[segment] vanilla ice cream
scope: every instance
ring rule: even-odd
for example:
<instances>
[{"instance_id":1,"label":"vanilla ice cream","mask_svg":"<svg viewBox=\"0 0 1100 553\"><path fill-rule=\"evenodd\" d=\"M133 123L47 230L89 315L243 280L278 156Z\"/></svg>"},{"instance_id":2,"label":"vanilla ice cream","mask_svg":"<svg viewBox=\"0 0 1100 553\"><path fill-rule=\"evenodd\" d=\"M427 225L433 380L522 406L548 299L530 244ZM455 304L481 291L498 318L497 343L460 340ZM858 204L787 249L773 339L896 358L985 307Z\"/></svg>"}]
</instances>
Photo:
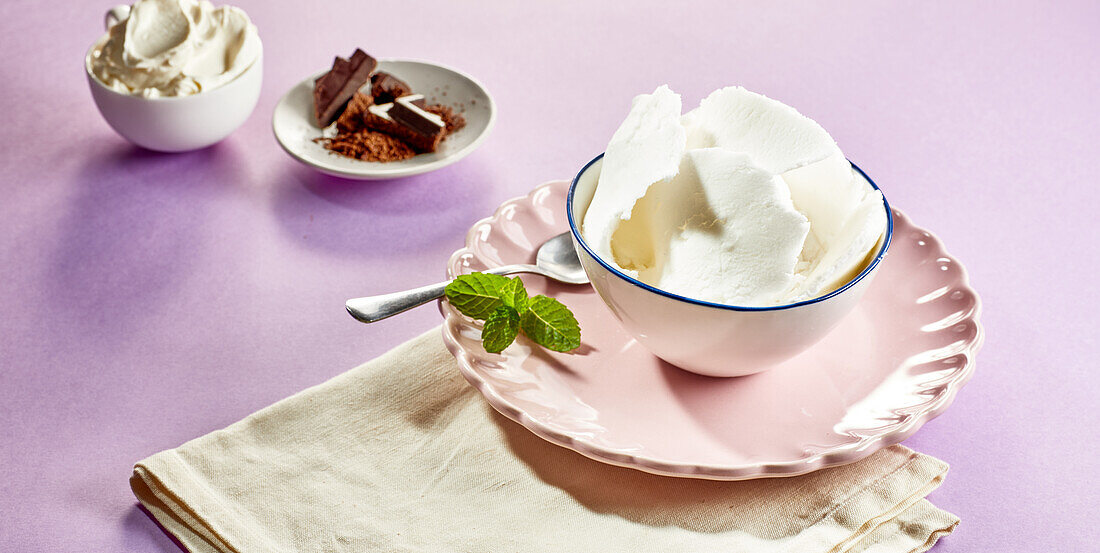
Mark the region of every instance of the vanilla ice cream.
<instances>
[{"instance_id":1,"label":"vanilla ice cream","mask_svg":"<svg viewBox=\"0 0 1100 553\"><path fill-rule=\"evenodd\" d=\"M243 10L229 6L215 7L207 0L138 0L130 10L129 17L112 26L103 40L94 48L89 62L91 71L100 82L121 93L152 97L192 95L213 89L232 81L260 57L261 45L256 28Z\"/></svg>"},{"instance_id":2,"label":"vanilla ice cream","mask_svg":"<svg viewBox=\"0 0 1100 553\"><path fill-rule=\"evenodd\" d=\"M651 94L639 96L607 147L597 188L582 222L582 234L599 256L634 278L666 291L700 300L740 306L773 306L815 298L845 284L865 266L887 228L887 218L881 194L855 173L837 145L821 126L787 105L735 86L714 91L694 110L682 115L681 97L663 85Z\"/></svg>"}]
</instances>

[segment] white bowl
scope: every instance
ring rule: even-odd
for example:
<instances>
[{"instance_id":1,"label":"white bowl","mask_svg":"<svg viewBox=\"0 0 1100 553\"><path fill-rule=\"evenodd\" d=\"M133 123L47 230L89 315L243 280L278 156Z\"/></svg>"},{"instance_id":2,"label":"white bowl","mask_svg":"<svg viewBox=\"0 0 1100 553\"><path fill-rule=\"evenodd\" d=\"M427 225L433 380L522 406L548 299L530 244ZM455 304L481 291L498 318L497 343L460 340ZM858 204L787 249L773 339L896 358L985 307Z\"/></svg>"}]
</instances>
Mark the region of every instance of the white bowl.
<instances>
[{"instance_id":1,"label":"white bowl","mask_svg":"<svg viewBox=\"0 0 1100 553\"><path fill-rule=\"evenodd\" d=\"M703 375L722 377L742 376L762 371L802 352L825 336L860 300L890 244L893 228L889 205L884 198L883 205L887 215L888 226L874 257L857 276L840 288L821 297L792 304L770 307L746 307L718 304L684 297L661 290L626 275L598 256L585 241L578 228L593 196L602 164L602 153L582 169L572 182L567 198L567 212L575 249L596 291L628 333L655 355L680 368ZM877 189L876 185L854 164L853 172Z\"/></svg>"},{"instance_id":2,"label":"white bowl","mask_svg":"<svg viewBox=\"0 0 1100 553\"><path fill-rule=\"evenodd\" d=\"M250 115L258 101L262 80L262 51L248 68L233 80L214 89L187 96L151 98L117 92L99 81L91 71L91 54L107 37L102 37L87 53L85 59L85 72L96 106L107 123L119 134L134 144L153 150L171 152L194 150L217 143L237 129Z\"/></svg>"}]
</instances>

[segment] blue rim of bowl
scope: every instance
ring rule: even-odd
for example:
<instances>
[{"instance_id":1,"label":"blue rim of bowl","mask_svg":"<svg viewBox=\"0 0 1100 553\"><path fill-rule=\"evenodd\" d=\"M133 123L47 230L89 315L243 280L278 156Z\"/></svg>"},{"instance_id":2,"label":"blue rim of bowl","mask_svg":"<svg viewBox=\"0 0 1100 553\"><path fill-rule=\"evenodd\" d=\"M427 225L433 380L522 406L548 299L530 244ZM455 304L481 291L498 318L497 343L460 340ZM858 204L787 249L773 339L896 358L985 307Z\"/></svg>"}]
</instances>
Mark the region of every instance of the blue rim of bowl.
<instances>
[{"instance_id":1,"label":"blue rim of bowl","mask_svg":"<svg viewBox=\"0 0 1100 553\"><path fill-rule=\"evenodd\" d=\"M568 221L573 237L594 260L606 269L620 278L638 287L672 299L702 306L737 311L779 311L822 302L841 294L853 286L873 271L884 257L892 241L893 229L893 218L890 206L883 193L883 204L887 217L887 226L886 235L880 250L868 265L855 277L842 286L825 295L799 302L774 306L760 307L740 306L716 303L695 299L665 291L647 284L625 274L605 261L592 250L581 235L574 217L573 208L575 191L580 177L586 173L590 167L605 156L601 153L585 165L572 180L567 196L566 205ZM849 160L852 166L875 190L882 191L875 182L860 168Z\"/></svg>"}]
</instances>

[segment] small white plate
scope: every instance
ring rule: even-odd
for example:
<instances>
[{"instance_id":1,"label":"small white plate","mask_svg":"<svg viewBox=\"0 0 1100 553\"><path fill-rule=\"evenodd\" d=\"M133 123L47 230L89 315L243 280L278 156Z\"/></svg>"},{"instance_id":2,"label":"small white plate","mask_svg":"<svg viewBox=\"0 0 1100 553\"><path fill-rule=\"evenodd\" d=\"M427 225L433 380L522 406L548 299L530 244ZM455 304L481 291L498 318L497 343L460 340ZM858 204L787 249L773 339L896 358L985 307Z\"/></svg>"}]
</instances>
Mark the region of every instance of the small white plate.
<instances>
[{"instance_id":1,"label":"small white plate","mask_svg":"<svg viewBox=\"0 0 1100 553\"><path fill-rule=\"evenodd\" d=\"M423 94L430 103L450 106L465 118L466 126L445 138L436 152L418 155L406 160L387 162L368 162L346 157L329 151L313 140L322 136L329 137L335 135L335 126L331 125L324 131L313 124L313 82L322 72L302 81L287 92L276 106L273 114L272 127L277 140L286 152L302 163L327 174L352 179L366 180L389 179L416 175L436 170L458 161L472 152L485 140L494 124L496 115L495 105L487 90L474 78L460 71L430 62L411 60L385 59L379 61L378 70L389 73L409 84L414 93Z\"/></svg>"}]
</instances>

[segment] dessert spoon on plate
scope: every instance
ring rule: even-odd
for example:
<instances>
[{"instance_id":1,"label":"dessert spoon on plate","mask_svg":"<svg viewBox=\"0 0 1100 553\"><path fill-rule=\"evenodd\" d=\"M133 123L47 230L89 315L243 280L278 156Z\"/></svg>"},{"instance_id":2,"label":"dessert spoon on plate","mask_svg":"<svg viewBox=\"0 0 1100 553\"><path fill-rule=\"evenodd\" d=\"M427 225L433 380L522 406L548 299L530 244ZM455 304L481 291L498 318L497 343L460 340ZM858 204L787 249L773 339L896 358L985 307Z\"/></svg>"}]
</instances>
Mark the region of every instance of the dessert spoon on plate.
<instances>
[{"instance_id":1,"label":"dessert spoon on plate","mask_svg":"<svg viewBox=\"0 0 1100 553\"><path fill-rule=\"evenodd\" d=\"M527 264L514 264L488 269L483 272L500 275L523 273L538 274L562 283L573 284L585 284L589 282L572 243L570 235L566 232L549 239L540 246L537 252L535 265ZM378 321L408 310L444 296L446 287L451 281L447 281L401 292L350 299L346 303L346 309L350 315L361 322L370 323Z\"/></svg>"}]
</instances>

